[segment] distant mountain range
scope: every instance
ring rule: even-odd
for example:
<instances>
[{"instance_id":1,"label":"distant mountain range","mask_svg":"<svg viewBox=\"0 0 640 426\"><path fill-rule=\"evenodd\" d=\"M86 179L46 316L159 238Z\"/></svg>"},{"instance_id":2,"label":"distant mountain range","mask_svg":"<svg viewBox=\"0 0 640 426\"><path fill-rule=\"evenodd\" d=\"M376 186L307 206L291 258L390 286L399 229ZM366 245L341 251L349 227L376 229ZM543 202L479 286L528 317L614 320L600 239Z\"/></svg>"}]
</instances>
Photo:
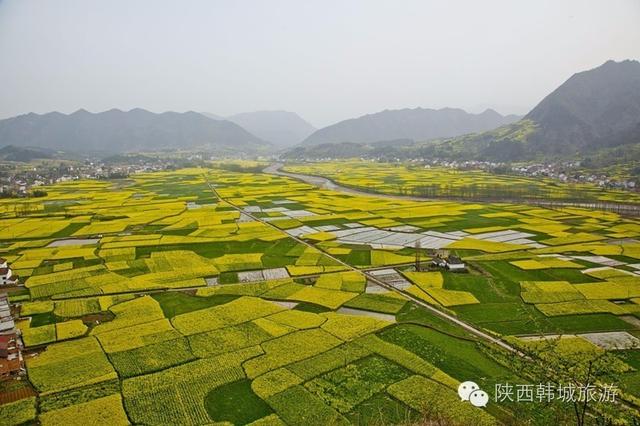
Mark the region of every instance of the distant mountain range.
<instances>
[{"instance_id":1,"label":"distant mountain range","mask_svg":"<svg viewBox=\"0 0 640 426\"><path fill-rule=\"evenodd\" d=\"M366 144L389 140L404 139L419 141L457 136L464 134L484 131L517 121L521 117L513 115L503 116L490 108L479 114L468 113L461 109L445 108L439 110L423 108L388 110L340 122L318 130L301 142L303 146L346 142Z\"/></svg>"},{"instance_id":2,"label":"distant mountain range","mask_svg":"<svg viewBox=\"0 0 640 426\"><path fill-rule=\"evenodd\" d=\"M23 158L46 155L48 150L78 153L102 153L113 154L167 149L204 150L219 154L242 154L272 153L300 142L282 156L290 158L360 157L479 159L483 160L510 161L576 159L605 162L640 160L640 62L627 60L620 62L609 61L594 69L575 74L545 98L522 119L513 115L503 116L490 109L480 114L470 114L460 109L446 108L438 110L421 108L384 111L340 122L318 130L294 113L281 111L263 111L238 114L226 118L207 113L188 112L184 113L169 112L158 114L141 109L126 111L114 109L99 113L80 110L68 115L55 112L42 115L31 113L0 121L0 146L13 146L0 159Z\"/></svg>"},{"instance_id":3,"label":"distant mountain range","mask_svg":"<svg viewBox=\"0 0 640 426\"><path fill-rule=\"evenodd\" d=\"M9 145L23 147L27 146L78 152L97 152L114 153L169 149L213 149L219 152L245 152L250 153L272 149L271 145L232 122L223 120L215 120L195 112L187 112L183 113L169 112L158 114L141 109L126 111L114 109L99 113L91 113L85 110L79 110L69 115L56 112L41 115L33 113L18 116L0 121L0 146Z\"/></svg>"},{"instance_id":4,"label":"distant mountain range","mask_svg":"<svg viewBox=\"0 0 640 426\"><path fill-rule=\"evenodd\" d=\"M602 165L625 161L640 161L640 65L638 61L627 60L620 62L609 61L594 69L575 74L545 98L522 119L487 131L431 140L423 139L411 144L374 144L369 141L356 146L341 144L335 146L325 145L318 147L303 144L285 155L290 158L320 158L350 156L362 156L374 158L408 158L473 159L495 161L512 161L578 159ZM314 134L306 140L313 142Z\"/></svg>"},{"instance_id":5,"label":"distant mountain range","mask_svg":"<svg viewBox=\"0 0 640 426\"><path fill-rule=\"evenodd\" d=\"M313 133L316 129L309 123L303 119L296 113L284 111L257 111L237 114L225 118L239 125L248 131L262 139L270 142L277 146L284 147L288 147L299 143Z\"/></svg>"}]
</instances>

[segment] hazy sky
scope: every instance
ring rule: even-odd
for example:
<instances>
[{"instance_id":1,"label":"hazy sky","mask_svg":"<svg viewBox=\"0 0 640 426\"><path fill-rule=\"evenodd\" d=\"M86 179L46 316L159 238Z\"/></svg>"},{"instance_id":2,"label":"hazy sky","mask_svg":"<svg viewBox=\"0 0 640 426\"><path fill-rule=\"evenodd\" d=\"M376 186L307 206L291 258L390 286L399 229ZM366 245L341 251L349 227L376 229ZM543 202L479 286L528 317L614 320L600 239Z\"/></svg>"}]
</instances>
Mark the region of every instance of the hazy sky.
<instances>
[{"instance_id":1,"label":"hazy sky","mask_svg":"<svg viewBox=\"0 0 640 426\"><path fill-rule=\"evenodd\" d=\"M311 0L0 0L0 119L27 112L72 111L82 107L92 111L140 107L154 111L207 111L223 115L255 110L280 109L295 111L316 126L380 110L408 107L459 107L476 113L489 106L503 113L524 113L575 72L592 68L610 59L640 59L640 0L546 0L524 1L502 0L435 1Z\"/></svg>"}]
</instances>

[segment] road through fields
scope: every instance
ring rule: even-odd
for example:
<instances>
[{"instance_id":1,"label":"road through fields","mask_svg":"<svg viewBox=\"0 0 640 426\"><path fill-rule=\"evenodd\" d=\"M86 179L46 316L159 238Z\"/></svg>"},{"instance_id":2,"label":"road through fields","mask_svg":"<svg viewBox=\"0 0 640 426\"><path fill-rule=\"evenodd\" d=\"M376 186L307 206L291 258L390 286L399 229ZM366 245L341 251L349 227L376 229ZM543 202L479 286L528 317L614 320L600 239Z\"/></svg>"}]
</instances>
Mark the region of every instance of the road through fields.
<instances>
[{"instance_id":1,"label":"road through fields","mask_svg":"<svg viewBox=\"0 0 640 426\"><path fill-rule=\"evenodd\" d=\"M291 238L303 245L314 248L321 251L327 256L339 264L351 270L364 274L369 281L387 289L400 294L404 297L408 299L438 316L462 328L468 332L486 341L499 346L511 352L524 356L519 350L504 341L485 332L461 320L455 316L442 311L411 295L390 285L379 279L366 270L361 270L354 267L300 238L287 234ZM250 217L254 220L260 222L281 232L285 232L269 222L248 212L244 211L241 207L235 205L222 197L211 183L207 179L207 183L211 190L219 199L224 201L239 212ZM374 195L367 194L369 197Z\"/></svg>"}]
</instances>

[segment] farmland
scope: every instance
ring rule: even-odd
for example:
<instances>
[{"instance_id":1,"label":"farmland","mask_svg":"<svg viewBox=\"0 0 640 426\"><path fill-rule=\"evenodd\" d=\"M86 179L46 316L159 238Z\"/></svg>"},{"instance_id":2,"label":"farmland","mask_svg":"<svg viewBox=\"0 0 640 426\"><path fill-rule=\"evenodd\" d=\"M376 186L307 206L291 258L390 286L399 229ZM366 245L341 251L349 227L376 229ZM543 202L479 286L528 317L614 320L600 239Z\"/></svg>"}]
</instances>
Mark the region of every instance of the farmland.
<instances>
[{"instance_id":1,"label":"farmland","mask_svg":"<svg viewBox=\"0 0 640 426\"><path fill-rule=\"evenodd\" d=\"M36 419L43 424L209 424L219 422L238 424L395 424L427 418L436 409L452 423L499 424L530 414L509 403L491 402L485 409L459 403L458 383L472 379L490 393L499 382L531 382L527 369L514 366L505 347L496 345L494 339L524 350L536 349L531 337L566 335L588 354L611 354L624 367L615 379L628 406L616 415L630 420L638 401L638 350L633 345L616 348L609 345L611 333L633 344L640 336L640 222L611 213L574 208L554 210L517 204L440 201L426 202L350 194L322 189L286 177L214 166L139 174L122 181L74 181L47 187L47 198L0 201L0 252L25 284L25 290L9 294L19 310L28 378L37 396L0 406L0 424ZM437 250L455 253L468 265L466 274L428 268L428 260ZM397 179L391 172L381 168L370 179L384 178ZM415 271L416 247L425 270ZM613 201L617 195L597 194Z\"/></svg>"},{"instance_id":2,"label":"farmland","mask_svg":"<svg viewBox=\"0 0 640 426\"><path fill-rule=\"evenodd\" d=\"M638 202L640 198L637 194L619 190L607 190L590 183L565 183L542 177L535 178L522 176L493 174L482 170L461 170L439 166L425 168L416 165L390 164L354 161L343 161L330 163L296 164L286 166L285 171L327 177L344 186L357 188L376 193L410 195L424 197L464 199L501 199L580 200L622 202Z\"/></svg>"}]
</instances>

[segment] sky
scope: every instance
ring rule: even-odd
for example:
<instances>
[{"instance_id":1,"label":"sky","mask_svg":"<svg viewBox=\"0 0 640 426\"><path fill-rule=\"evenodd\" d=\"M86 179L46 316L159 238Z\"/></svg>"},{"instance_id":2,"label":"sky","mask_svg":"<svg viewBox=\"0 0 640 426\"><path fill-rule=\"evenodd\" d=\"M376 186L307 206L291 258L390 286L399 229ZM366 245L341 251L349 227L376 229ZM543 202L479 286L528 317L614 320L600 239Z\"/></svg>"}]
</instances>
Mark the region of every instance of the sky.
<instances>
[{"instance_id":1,"label":"sky","mask_svg":"<svg viewBox=\"0 0 640 426\"><path fill-rule=\"evenodd\" d=\"M502 113L523 114L574 73L596 67L608 60L640 59L640 0L546 0L526 1L500 0L266 0L0 0L0 119L29 112L45 113L53 110L69 113L81 108L94 112L117 108L127 110L138 107L154 111L205 111L221 115L260 110L293 110L317 127L384 109L458 107L474 113L490 107Z\"/></svg>"}]
</instances>

